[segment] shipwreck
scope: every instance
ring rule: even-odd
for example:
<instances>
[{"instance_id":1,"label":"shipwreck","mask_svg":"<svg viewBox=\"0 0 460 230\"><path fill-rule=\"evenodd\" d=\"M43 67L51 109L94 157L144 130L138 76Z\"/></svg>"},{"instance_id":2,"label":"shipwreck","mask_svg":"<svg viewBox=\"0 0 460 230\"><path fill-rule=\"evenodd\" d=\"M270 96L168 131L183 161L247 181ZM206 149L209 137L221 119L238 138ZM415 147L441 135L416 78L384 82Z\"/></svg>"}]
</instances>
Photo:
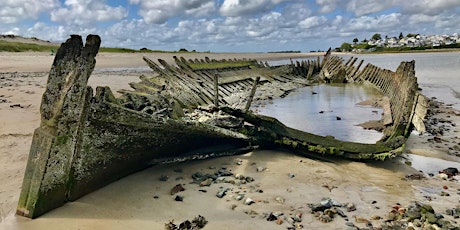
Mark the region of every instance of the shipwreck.
<instances>
[{"instance_id":1,"label":"shipwreck","mask_svg":"<svg viewBox=\"0 0 460 230\"><path fill-rule=\"evenodd\" d=\"M35 218L67 202L72 201L129 174L146 168L156 163L211 157L243 153L259 148L270 148L283 147L301 154L335 156L359 160L382 160L395 156L403 150L405 142L413 128L424 131L424 120L429 101L419 91L414 69L414 61L402 62L396 71L386 70L370 64L362 67L363 61L353 57L346 61L342 57L332 56L329 51L321 60L293 61L288 65L272 66L256 60L244 59L213 60L208 58L191 60L175 57L175 63L168 63L163 60L154 61L144 56L145 63L157 74L150 78L140 75L140 82L131 83L132 90L124 90L116 98L109 87L98 87L94 90L86 84L94 68L101 40L98 35L89 35L84 46L81 36L73 35L58 49L50 71L46 88L41 104L41 125L35 130L17 210L18 215ZM385 101L382 119L385 126L382 139L374 144L367 144L342 141L297 130L286 126L274 118L255 114L249 109L253 100L267 100L263 96L255 94L259 90L268 89L271 97L283 97L291 91L315 83L327 83L331 82L347 83L352 82L373 86L383 93Z\"/></svg>"}]
</instances>

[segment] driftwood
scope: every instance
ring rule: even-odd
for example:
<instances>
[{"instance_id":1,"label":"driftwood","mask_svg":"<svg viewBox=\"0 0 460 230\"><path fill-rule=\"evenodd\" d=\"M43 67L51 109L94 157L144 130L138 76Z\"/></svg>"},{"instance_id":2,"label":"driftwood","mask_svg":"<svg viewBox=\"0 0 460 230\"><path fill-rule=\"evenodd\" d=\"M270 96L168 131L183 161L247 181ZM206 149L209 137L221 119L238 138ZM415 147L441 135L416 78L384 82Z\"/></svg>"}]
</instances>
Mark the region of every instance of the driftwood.
<instances>
[{"instance_id":1,"label":"driftwood","mask_svg":"<svg viewBox=\"0 0 460 230\"><path fill-rule=\"evenodd\" d=\"M175 65L160 59L156 61L144 57L145 62L158 75L150 78L141 75L139 82L129 84L134 90L123 90L120 97L116 98L108 87L97 87L93 96L93 89L87 86L87 81L95 65L95 57L99 49L100 39L97 35L89 35L84 48L81 36L73 36L59 47L49 75L47 87L42 99L40 127L35 130L17 211L19 215L34 218L69 201L74 200L115 180L156 163L242 153L252 150L257 147L266 148L281 146L301 153L339 156L351 159L385 159L397 155L404 147L405 141L413 127L423 131L428 99L419 93L414 70L414 62L403 62L396 71L385 70L369 64L361 70L362 60L356 67L357 58L352 58L347 61L327 54L323 59L293 62L289 65L271 66L247 59L237 60L190 60L174 57ZM386 110L384 137L376 144L369 144L346 142L297 130L286 126L274 118L253 114L249 109L252 102L269 98L283 97L295 89L316 82L355 82L372 86L380 90L388 100ZM256 91L269 91L270 95L256 94Z\"/></svg>"}]
</instances>

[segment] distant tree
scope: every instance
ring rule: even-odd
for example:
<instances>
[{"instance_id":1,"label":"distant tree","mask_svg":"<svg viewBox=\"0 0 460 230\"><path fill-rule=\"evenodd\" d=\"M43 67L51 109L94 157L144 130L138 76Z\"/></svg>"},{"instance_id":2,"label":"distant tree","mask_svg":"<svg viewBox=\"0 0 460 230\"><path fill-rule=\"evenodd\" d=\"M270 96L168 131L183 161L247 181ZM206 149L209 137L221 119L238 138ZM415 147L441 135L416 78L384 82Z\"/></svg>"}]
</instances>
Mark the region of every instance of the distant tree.
<instances>
[{"instance_id":1,"label":"distant tree","mask_svg":"<svg viewBox=\"0 0 460 230\"><path fill-rule=\"evenodd\" d=\"M376 40L381 40L381 34L377 33L372 36L371 40L378 41Z\"/></svg>"},{"instance_id":2,"label":"distant tree","mask_svg":"<svg viewBox=\"0 0 460 230\"><path fill-rule=\"evenodd\" d=\"M188 50L184 48L182 48L178 51L181 52L188 52Z\"/></svg>"},{"instance_id":3,"label":"distant tree","mask_svg":"<svg viewBox=\"0 0 460 230\"><path fill-rule=\"evenodd\" d=\"M359 41L358 38L354 38L353 41L354 45L355 44Z\"/></svg>"},{"instance_id":4,"label":"distant tree","mask_svg":"<svg viewBox=\"0 0 460 230\"><path fill-rule=\"evenodd\" d=\"M362 40L362 43L367 43L369 41L365 38L366 39Z\"/></svg>"},{"instance_id":5,"label":"distant tree","mask_svg":"<svg viewBox=\"0 0 460 230\"><path fill-rule=\"evenodd\" d=\"M340 47L340 50L343 51L351 51L352 49L352 45L349 43L344 42Z\"/></svg>"},{"instance_id":6,"label":"distant tree","mask_svg":"<svg viewBox=\"0 0 460 230\"><path fill-rule=\"evenodd\" d=\"M404 34L403 36L402 31L399 36L399 39L403 39L404 38Z\"/></svg>"},{"instance_id":7,"label":"distant tree","mask_svg":"<svg viewBox=\"0 0 460 230\"><path fill-rule=\"evenodd\" d=\"M420 34L412 34L410 33L405 36L410 37L415 37Z\"/></svg>"}]
</instances>

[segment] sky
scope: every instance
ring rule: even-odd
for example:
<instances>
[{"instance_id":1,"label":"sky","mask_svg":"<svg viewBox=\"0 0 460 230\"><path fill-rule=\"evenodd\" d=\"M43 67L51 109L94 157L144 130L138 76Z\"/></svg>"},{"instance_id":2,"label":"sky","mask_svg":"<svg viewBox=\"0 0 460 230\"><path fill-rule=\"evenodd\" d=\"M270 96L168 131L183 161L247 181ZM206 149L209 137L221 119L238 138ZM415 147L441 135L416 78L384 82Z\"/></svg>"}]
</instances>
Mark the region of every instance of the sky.
<instances>
[{"instance_id":1,"label":"sky","mask_svg":"<svg viewBox=\"0 0 460 230\"><path fill-rule=\"evenodd\" d=\"M309 52L338 47L344 42L352 43L353 38L369 39L376 33L391 37L409 33L427 35L460 33L460 0L236 0L0 0L0 34L12 34L27 37L34 37L55 42L63 42L73 34L85 36L89 34L98 34L101 38L103 47L119 47L135 49L147 48L153 50L167 50L172 51L182 49L210 52L246 52L295 51Z\"/></svg>"}]
</instances>

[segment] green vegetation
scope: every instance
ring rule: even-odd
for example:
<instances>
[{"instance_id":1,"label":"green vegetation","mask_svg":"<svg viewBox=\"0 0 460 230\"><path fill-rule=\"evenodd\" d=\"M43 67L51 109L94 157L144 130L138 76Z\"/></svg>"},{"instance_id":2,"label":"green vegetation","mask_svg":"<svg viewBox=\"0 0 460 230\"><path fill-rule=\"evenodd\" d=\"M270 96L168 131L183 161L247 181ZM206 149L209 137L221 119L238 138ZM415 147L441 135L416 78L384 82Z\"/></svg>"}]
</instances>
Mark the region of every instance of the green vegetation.
<instances>
[{"instance_id":1,"label":"green vegetation","mask_svg":"<svg viewBox=\"0 0 460 230\"><path fill-rule=\"evenodd\" d=\"M56 50L57 50L58 46L54 45L41 45L29 43L13 42L6 41L2 40L0 40L0 51L9 52L24 52L28 51L43 52L52 52Z\"/></svg>"},{"instance_id":2,"label":"green vegetation","mask_svg":"<svg viewBox=\"0 0 460 230\"><path fill-rule=\"evenodd\" d=\"M347 43L345 42L340 46L340 50L345 51L347 52L352 51L353 47L350 43Z\"/></svg>"},{"instance_id":3,"label":"green vegetation","mask_svg":"<svg viewBox=\"0 0 460 230\"><path fill-rule=\"evenodd\" d=\"M381 38L381 34L377 33L373 35L371 39L375 41L376 40L380 40Z\"/></svg>"}]
</instances>

